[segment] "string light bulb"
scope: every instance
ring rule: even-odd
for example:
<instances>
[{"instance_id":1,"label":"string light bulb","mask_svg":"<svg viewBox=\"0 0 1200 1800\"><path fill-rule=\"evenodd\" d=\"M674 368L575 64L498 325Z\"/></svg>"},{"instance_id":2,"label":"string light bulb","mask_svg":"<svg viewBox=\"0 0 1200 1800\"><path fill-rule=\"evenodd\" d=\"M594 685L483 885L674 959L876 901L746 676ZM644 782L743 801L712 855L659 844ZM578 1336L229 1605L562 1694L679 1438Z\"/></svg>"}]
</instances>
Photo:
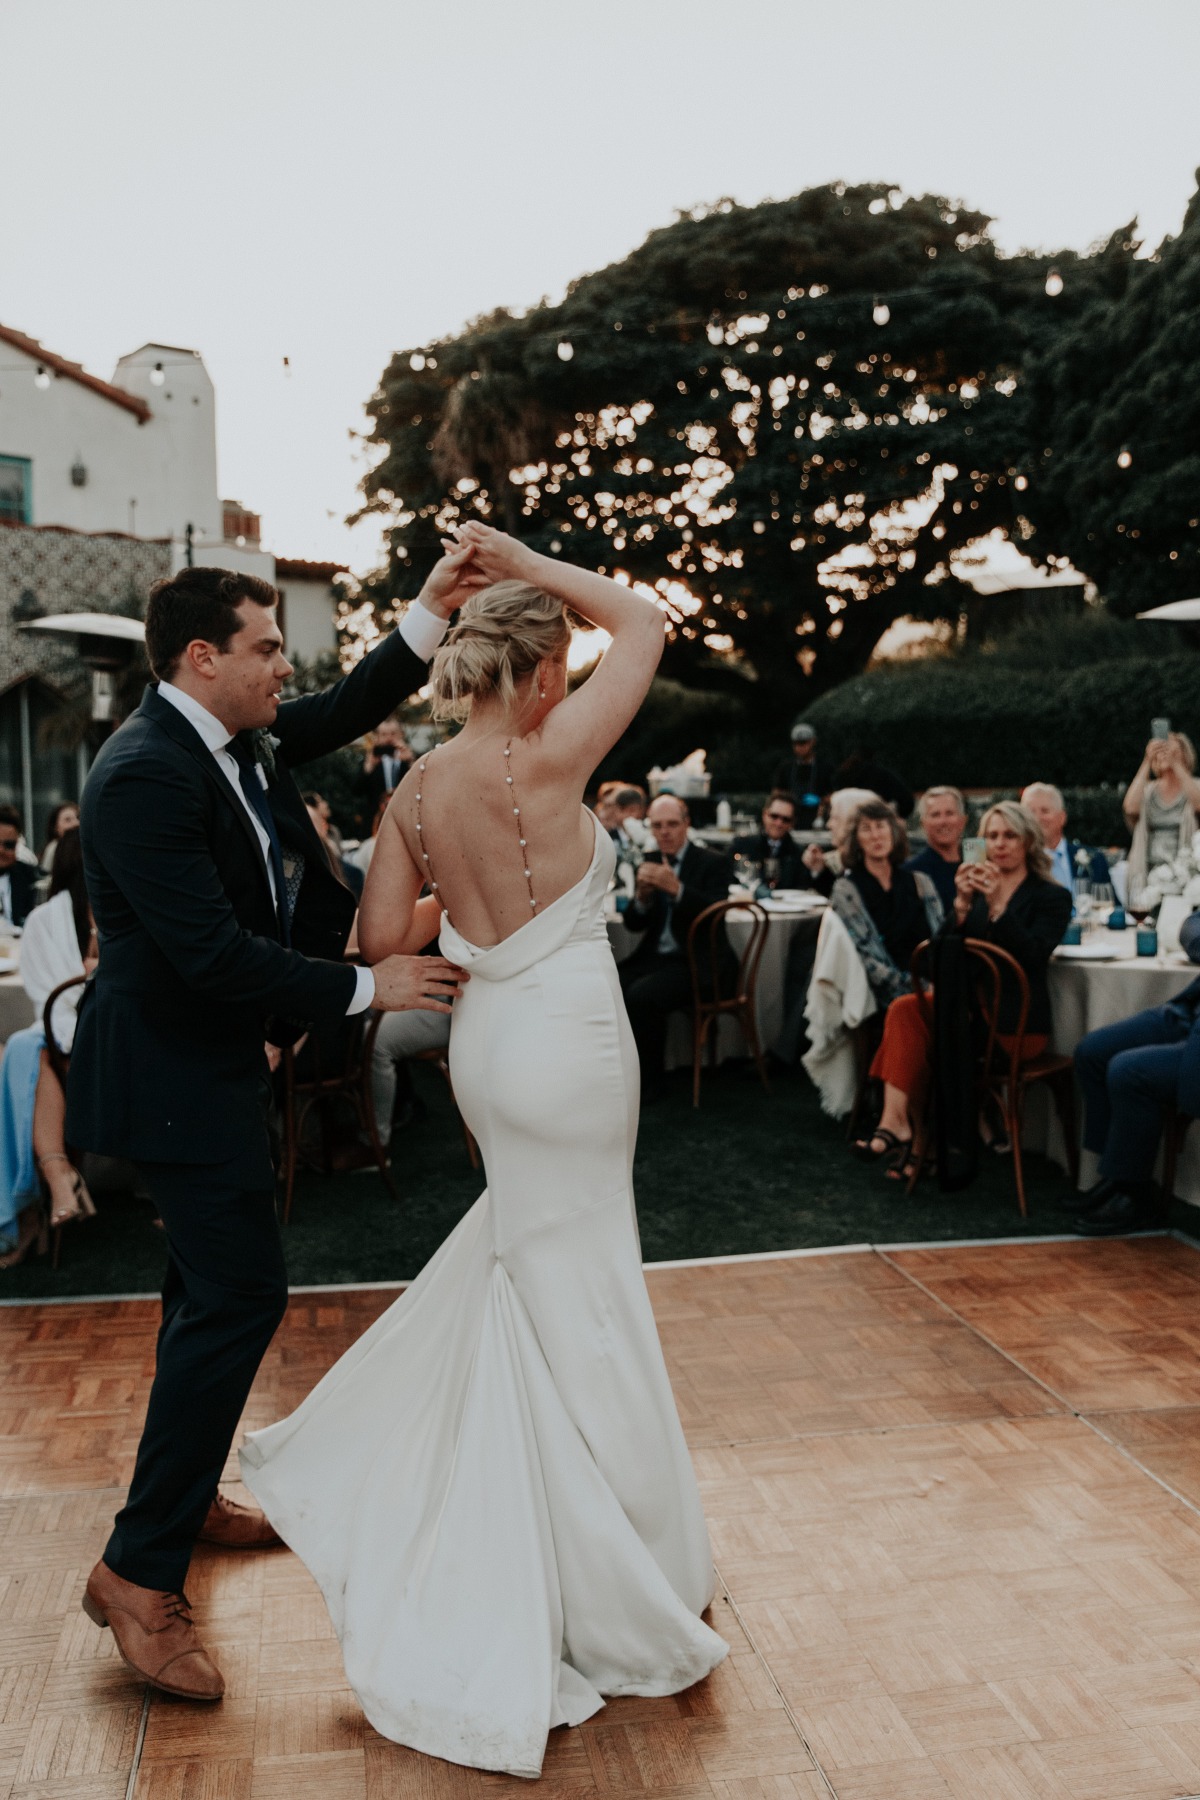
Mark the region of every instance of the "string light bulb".
<instances>
[{"instance_id":1,"label":"string light bulb","mask_svg":"<svg viewBox=\"0 0 1200 1800\"><path fill-rule=\"evenodd\" d=\"M877 299L873 307L872 318L876 326L882 327L889 323L891 315L890 309L886 303Z\"/></svg>"},{"instance_id":2,"label":"string light bulb","mask_svg":"<svg viewBox=\"0 0 1200 1800\"><path fill-rule=\"evenodd\" d=\"M1045 282L1045 292L1048 297L1055 298L1063 293L1064 283L1061 274L1055 269L1051 269L1047 275Z\"/></svg>"},{"instance_id":3,"label":"string light bulb","mask_svg":"<svg viewBox=\"0 0 1200 1800\"><path fill-rule=\"evenodd\" d=\"M1117 457L1117 466L1122 469L1128 469L1132 464L1133 459L1130 450L1123 446Z\"/></svg>"},{"instance_id":4,"label":"string light bulb","mask_svg":"<svg viewBox=\"0 0 1200 1800\"><path fill-rule=\"evenodd\" d=\"M559 359L565 362L569 362L574 357L574 349L573 344L569 341L563 340L558 343L557 348L557 355Z\"/></svg>"},{"instance_id":5,"label":"string light bulb","mask_svg":"<svg viewBox=\"0 0 1200 1800\"><path fill-rule=\"evenodd\" d=\"M149 379L152 384L157 387L161 387L165 382L165 373L163 365L161 361L155 363L150 373Z\"/></svg>"},{"instance_id":6,"label":"string light bulb","mask_svg":"<svg viewBox=\"0 0 1200 1800\"><path fill-rule=\"evenodd\" d=\"M45 390L49 388L51 381L51 377L44 365L38 364L34 378L35 386L40 390Z\"/></svg>"},{"instance_id":7,"label":"string light bulb","mask_svg":"<svg viewBox=\"0 0 1200 1800\"><path fill-rule=\"evenodd\" d=\"M422 352L416 351L411 354L409 358L409 363L410 369L416 372L423 370L426 364L426 358Z\"/></svg>"},{"instance_id":8,"label":"string light bulb","mask_svg":"<svg viewBox=\"0 0 1200 1800\"><path fill-rule=\"evenodd\" d=\"M1025 491L1029 485L1027 479L1022 473L1015 477L1014 486L1018 491Z\"/></svg>"}]
</instances>

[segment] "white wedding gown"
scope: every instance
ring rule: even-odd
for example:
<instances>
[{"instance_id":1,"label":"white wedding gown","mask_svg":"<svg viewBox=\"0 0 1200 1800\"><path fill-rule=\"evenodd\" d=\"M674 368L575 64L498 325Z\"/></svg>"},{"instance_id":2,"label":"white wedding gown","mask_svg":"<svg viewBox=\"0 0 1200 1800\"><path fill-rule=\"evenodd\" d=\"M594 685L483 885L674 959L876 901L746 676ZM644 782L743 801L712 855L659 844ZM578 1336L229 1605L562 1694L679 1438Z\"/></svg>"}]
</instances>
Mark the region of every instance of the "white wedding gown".
<instances>
[{"instance_id":1,"label":"white wedding gown","mask_svg":"<svg viewBox=\"0 0 1200 1800\"><path fill-rule=\"evenodd\" d=\"M444 920L440 949L472 975L456 1004L450 1054L455 1096L483 1154L489 1186L409 1288L340 1360L290 1417L249 1437L241 1455L245 1483L320 1584L341 1642L348 1679L372 1725L386 1737L459 1764L531 1777L540 1773L549 1729L582 1722L610 1695L668 1695L694 1684L722 1661L728 1647L700 1618L715 1589L709 1540L643 1277L631 1186L639 1069L602 914L614 858L611 842L597 825L594 857L583 879L499 945L478 949Z\"/></svg>"}]
</instances>

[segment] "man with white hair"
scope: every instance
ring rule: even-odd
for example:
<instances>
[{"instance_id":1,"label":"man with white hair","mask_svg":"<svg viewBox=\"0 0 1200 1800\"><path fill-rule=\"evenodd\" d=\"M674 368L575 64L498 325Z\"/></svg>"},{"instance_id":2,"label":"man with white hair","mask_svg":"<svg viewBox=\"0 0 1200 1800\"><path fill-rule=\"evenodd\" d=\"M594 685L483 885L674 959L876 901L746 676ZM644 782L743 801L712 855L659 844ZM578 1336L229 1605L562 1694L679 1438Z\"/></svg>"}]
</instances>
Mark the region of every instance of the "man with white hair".
<instances>
[{"instance_id":1,"label":"man with white hair","mask_svg":"<svg viewBox=\"0 0 1200 1800\"><path fill-rule=\"evenodd\" d=\"M906 869L922 871L930 876L948 914L954 905L956 896L955 877L962 860L961 844L967 821L967 810L964 796L958 788L943 785L930 787L921 796L918 809L926 840L926 848L909 858L905 865Z\"/></svg>"},{"instance_id":2,"label":"man with white hair","mask_svg":"<svg viewBox=\"0 0 1200 1800\"><path fill-rule=\"evenodd\" d=\"M1051 865L1050 872L1052 878L1073 894L1076 875L1076 859L1080 851L1085 851L1089 860L1088 880L1104 884L1109 878L1108 862L1105 853L1066 836L1067 812L1062 791L1052 784L1037 781L1030 784L1021 792L1020 803L1036 820L1041 830Z\"/></svg>"}]
</instances>

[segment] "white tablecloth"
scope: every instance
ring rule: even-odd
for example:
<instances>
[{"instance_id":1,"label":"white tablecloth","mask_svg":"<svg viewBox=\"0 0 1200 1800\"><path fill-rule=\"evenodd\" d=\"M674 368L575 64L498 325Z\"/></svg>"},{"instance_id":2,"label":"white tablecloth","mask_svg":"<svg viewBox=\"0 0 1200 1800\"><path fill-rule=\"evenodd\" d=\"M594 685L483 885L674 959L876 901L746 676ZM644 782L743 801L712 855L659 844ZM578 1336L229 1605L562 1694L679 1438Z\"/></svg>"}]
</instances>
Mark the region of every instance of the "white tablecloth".
<instances>
[{"instance_id":1,"label":"white tablecloth","mask_svg":"<svg viewBox=\"0 0 1200 1800\"><path fill-rule=\"evenodd\" d=\"M1087 942L1118 951L1116 960L1089 962L1055 956L1049 970L1049 987L1054 1023L1052 1049L1069 1055L1087 1032L1121 1021L1140 1011L1165 1004L1181 992L1198 973L1185 956L1138 958L1135 953L1135 932L1131 930L1091 934ZM1030 1149L1042 1150L1065 1167L1066 1158L1060 1131L1047 1095L1036 1087L1030 1095L1023 1141ZM1200 1205L1200 1131L1188 1135L1179 1167L1175 1191L1182 1197ZM1087 1187L1096 1179L1095 1158L1085 1153L1081 1168L1081 1185ZM1082 1098L1078 1123L1082 1129Z\"/></svg>"},{"instance_id":2,"label":"white tablecloth","mask_svg":"<svg viewBox=\"0 0 1200 1800\"><path fill-rule=\"evenodd\" d=\"M776 911L768 904L769 927L759 968L755 994L760 1043L765 1053L776 1045L784 1026L784 979L790 944L799 931L811 934L814 944L825 902L797 911ZM668 1068L692 1063L692 1037L690 1017L682 1013L673 1016L668 1031L666 1058ZM719 1060L748 1054L742 1031L731 1019L721 1019L717 1046ZM642 937L629 929L618 915L608 920L608 933L618 963L633 952ZM752 922L750 914L734 912L727 917L727 932L735 954L741 955L749 939Z\"/></svg>"}]
</instances>

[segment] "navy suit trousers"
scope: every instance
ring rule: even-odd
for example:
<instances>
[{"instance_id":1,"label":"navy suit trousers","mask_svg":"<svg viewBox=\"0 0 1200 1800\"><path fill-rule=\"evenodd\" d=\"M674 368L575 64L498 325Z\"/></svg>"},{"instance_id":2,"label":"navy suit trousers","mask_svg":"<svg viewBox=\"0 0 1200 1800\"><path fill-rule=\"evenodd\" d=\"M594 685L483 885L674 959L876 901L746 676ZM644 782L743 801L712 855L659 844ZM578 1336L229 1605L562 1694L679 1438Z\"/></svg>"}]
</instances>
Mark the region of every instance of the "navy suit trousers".
<instances>
[{"instance_id":1,"label":"navy suit trousers","mask_svg":"<svg viewBox=\"0 0 1200 1800\"><path fill-rule=\"evenodd\" d=\"M1145 1010L1128 1019L1087 1034L1075 1049L1075 1064L1085 1100L1084 1148L1100 1154L1100 1176L1121 1186L1147 1182L1152 1176L1166 1108L1175 1102L1188 1027L1164 1007Z\"/></svg>"}]
</instances>

